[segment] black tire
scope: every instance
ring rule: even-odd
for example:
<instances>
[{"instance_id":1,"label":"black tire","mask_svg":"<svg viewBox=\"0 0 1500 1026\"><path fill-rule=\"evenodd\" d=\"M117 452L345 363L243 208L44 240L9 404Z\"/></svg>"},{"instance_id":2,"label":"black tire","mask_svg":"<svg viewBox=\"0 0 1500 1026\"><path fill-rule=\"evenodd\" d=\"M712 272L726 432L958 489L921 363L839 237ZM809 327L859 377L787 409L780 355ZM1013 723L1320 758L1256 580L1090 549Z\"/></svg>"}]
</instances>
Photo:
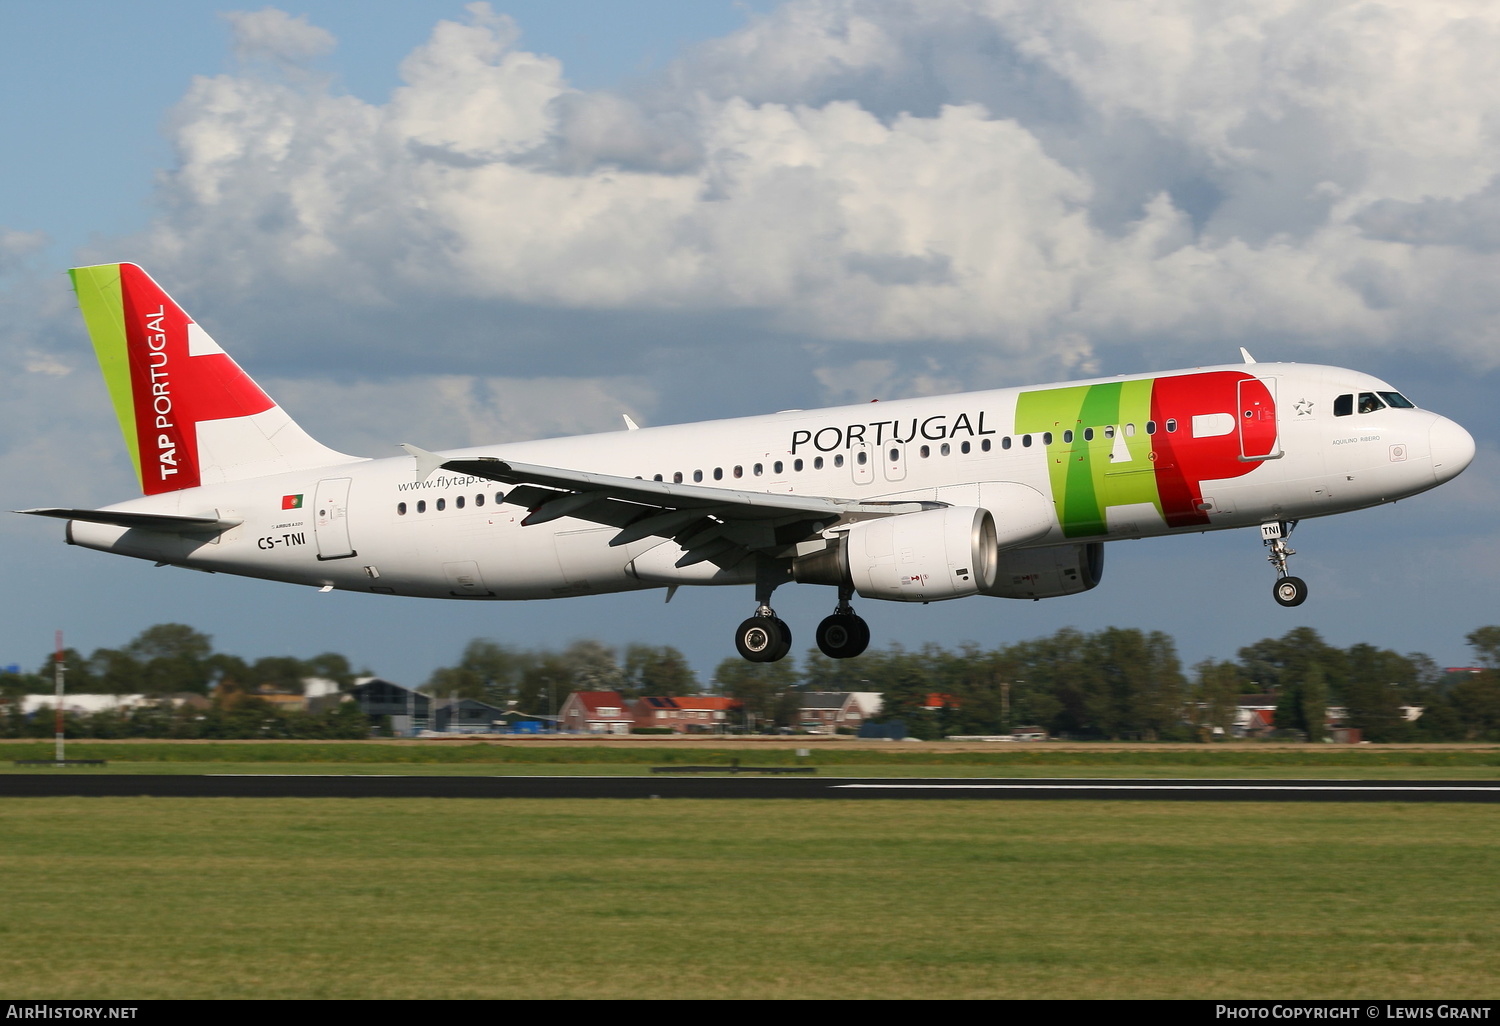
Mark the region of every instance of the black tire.
<instances>
[{"instance_id":1,"label":"black tire","mask_svg":"<svg viewBox=\"0 0 1500 1026\"><path fill-rule=\"evenodd\" d=\"M836 613L822 620L816 631L816 642L819 649L829 658L840 659L852 658L863 653L869 645L870 631L867 622L857 615Z\"/></svg>"},{"instance_id":2,"label":"black tire","mask_svg":"<svg viewBox=\"0 0 1500 1026\"><path fill-rule=\"evenodd\" d=\"M774 662L784 657L790 649L791 641L790 632L785 623L778 618L757 616L742 622L736 630L735 639L736 648L742 657L751 662Z\"/></svg>"},{"instance_id":3,"label":"black tire","mask_svg":"<svg viewBox=\"0 0 1500 1026\"><path fill-rule=\"evenodd\" d=\"M779 618L774 618L774 622L780 634L780 640L776 648L775 653L768 661L773 662L778 661L783 658L789 653L793 640L789 626Z\"/></svg>"},{"instance_id":4,"label":"black tire","mask_svg":"<svg viewBox=\"0 0 1500 1026\"><path fill-rule=\"evenodd\" d=\"M1305 582L1298 577L1289 576L1278 579L1275 583L1273 594L1277 603L1285 607L1293 607L1301 605L1306 599L1308 594L1308 588Z\"/></svg>"}]
</instances>

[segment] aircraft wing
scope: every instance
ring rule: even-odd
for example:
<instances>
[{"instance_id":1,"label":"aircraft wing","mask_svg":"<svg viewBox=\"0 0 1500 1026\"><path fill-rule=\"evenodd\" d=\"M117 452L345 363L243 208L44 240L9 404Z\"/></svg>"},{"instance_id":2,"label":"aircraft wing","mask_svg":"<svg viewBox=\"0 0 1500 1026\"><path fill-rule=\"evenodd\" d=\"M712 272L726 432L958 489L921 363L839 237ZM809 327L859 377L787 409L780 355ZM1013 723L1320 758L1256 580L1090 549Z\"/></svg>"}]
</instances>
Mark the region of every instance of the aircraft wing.
<instances>
[{"instance_id":1,"label":"aircraft wing","mask_svg":"<svg viewBox=\"0 0 1500 1026\"><path fill-rule=\"evenodd\" d=\"M686 552L676 565L683 568L707 560L728 568L750 553L783 554L837 524L940 507L946 504L926 501L868 502L807 495L780 494L629 478L532 465L485 457L448 460L408 445L403 447L418 459L418 474L442 469L512 485L505 502L530 509L523 526L539 524L567 516L621 529L609 543L615 547L653 536L675 540Z\"/></svg>"}]
</instances>

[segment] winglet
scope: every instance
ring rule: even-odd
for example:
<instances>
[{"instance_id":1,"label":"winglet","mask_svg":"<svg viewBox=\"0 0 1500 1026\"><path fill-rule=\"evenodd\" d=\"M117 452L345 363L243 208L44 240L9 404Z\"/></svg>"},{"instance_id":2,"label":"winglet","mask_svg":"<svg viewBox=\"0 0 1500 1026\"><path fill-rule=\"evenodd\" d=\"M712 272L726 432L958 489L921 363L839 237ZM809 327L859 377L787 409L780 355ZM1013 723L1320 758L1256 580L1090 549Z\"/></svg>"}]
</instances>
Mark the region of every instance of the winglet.
<instances>
[{"instance_id":1,"label":"winglet","mask_svg":"<svg viewBox=\"0 0 1500 1026\"><path fill-rule=\"evenodd\" d=\"M403 443L398 446L416 460L416 481L425 481L432 473L441 468L447 458L412 445Z\"/></svg>"},{"instance_id":2,"label":"winglet","mask_svg":"<svg viewBox=\"0 0 1500 1026\"><path fill-rule=\"evenodd\" d=\"M1242 360L1242 362L1248 365L1252 365L1257 362L1251 355L1246 348L1242 346L1239 350Z\"/></svg>"},{"instance_id":3,"label":"winglet","mask_svg":"<svg viewBox=\"0 0 1500 1026\"><path fill-rule=\"evenodd\" d=\"M639 430L639 425L627 414L621 413L626 426L627 430L632 431Z\"/></svg>"}]
</instances>

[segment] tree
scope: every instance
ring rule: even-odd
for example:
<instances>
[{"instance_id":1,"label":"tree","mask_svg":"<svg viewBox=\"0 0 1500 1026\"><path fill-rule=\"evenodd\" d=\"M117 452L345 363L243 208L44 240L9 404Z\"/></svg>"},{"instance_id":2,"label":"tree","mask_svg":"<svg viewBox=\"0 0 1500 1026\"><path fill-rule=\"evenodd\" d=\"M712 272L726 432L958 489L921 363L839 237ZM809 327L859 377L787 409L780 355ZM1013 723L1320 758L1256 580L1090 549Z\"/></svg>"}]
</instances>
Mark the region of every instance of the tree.
<instances>
[{"instance_id":1,"label":"tree","mask_svg":"<svg viewBox=\"0 0 1500 1026\"><path fill-rule=\"evenodd\" d=\"M1410 659L1389 650L1382 650L1361 642L1348 649L1349 677L1344 688L1343 703L1348 711L1348 725L1359 730L1364 741L1385 742L1408 740L1410 731L1401 707L1403 694L1415 690L1418 670Z\"/></svg>"},{"instance_id":2,"label":"tree","mask_svg":"<svg viewBox=\"0 0 1500 1026\"><path fill-rule=\"evenodd\" d=\"M831 659L815 648L811 648L805 654L802 665L802 685L804 690L814 692L878 691L872 684L871 675L880 660L879 653L869 653L850 659Z\"/></svg>"},{"instance_id":3,"label":"tree","mask_svg":"<svg viewBox=\"0 0 1500 1026\"><path fill-rule=\"evenodd\" d=\"M248 678L245 682L253 691L265 687L277 692L299 694L304 690L303 680L307 675L303 660L290 656L267 656L256 660L248 669Z\"/></svg>"},{"instance_id":4,"label":"tree","mask_svg":"<svg viewBox=\"0 0 1500 1026\"><path fill-rule=\"evenodd\" d=\"M695 694L698 689L697 679L683 654L674 647L633 644L626 649L620 689L623 696L632 698L647 695L669 696Z\"/></svg>"},{"instance_id":5,"label":"tree","mask_svg":"<svg viewBox=\"0 0 1500 1026\"><path fill-rule=\"evenodd\" d=\"M63 653L65 668L65 686L67 691L75 693L96 693L103 690L97 676L96 667L92 659L85 659L75 648L64 648ZM34 675L22 675L32 693L52 692L55 688L55 665L56 651L49 653Z\"/></svg>"},{"instance_id":6,"label":"tree","mask_svg":"<svg viewBox=\"0 0 1500 1026\"><path fill-rule=\"evenodd\" d=\"M211 638L186 625L169 623L155 625L146 629L124 648L124 654L142 666L140 692L151 694L167 694L186 691L207 694L210 675L209 658L212 654Z\"/></svg>"},{"instance_id":7,"label":"tree","mask_svg":"<svg viewBox=\"0 0 1500 1026\"><path fill-rule=\"evenodd\" d=\"M624 673L616 660L615 651L597 640L583 639L571 643L561 656L561 660L567 671L570 690L609 691L618 691L625 683Z\"/></svg>"},{"instance_id":8,"label":"tree","mask_svg":"<svg viewBox=\"0 0 1500 1026\"><path fill-rule=\"evenodd\" d=\"M1196 723L1209 728L1217 728L1227 734L1232 728L1237 710L1239 694L1244 690L1246 684L1237 665L1228 661L1204 660L1194 667L1195 680L1193 696L1197 711Z\"/></svg>"},{"instance_id":9,"label":"tree","mask_svg":"<svg viewBox=\"0 0 1500 1026\"><path fill-rule=\"evenodd\" d=\"M1098 704L1103 685L1098 676L1096 663L1089 657L1087 637L1075 628L1067 627L1046 638L1018 643L1007 650L1017 662L1019 678L1029 684L1024 695L1038 716L1026 718L1018 709L1013 712L1013 722L1045 725L1051 733L1100 734ZM1056 708L1050 716L1041 716L1049 708Z\"/></svg>"},{"instance_id":10,"label":"tree","mask_svg":"<svg viewBox=\"0 0 1500 1026\"><path fill-rule=\"evenodd\" d=\"M96 649L87 661L88 675L92 678L95 691L108 694L138 694L147 692L147 681L146 668L126 650ZM69 679L73 679L71 667L77 664L70 663Z\"/></svg>"},{"instance_id":11,"label":"tree","mask_svg":"<svg viewBox=\"0 0 1500 1026\"><path fill-rule=\"evenodd\" d=\"M1315 662L1307 666L1300 684L1300 711L1302 722L1302 729L1306 732L1308 742L1321 741L1326 737L1326 720L1328 700L1328 692L1322 665Z\"/></svg>"},{"instance_id":12,"label":"tree","mask_svg":"<svg viewBox=\"0 0 1500 1026\"><path fill-rule=\"evenodd\" d=\"M720 693L739 700L743 707L742 712L747 726L794 726L800 712L800 695L795 688L797 679L793 660L787 659L772 663L752 663L737 658L725 659L717 666L715 677Z\"/></svg>"},{"instance_id":13,"label":"tree","mask_svg":"<svg viewBox=\"0 0 1500 1026\"><path fill-rule=\"evenodd\" d=\"M304 676L332 680L337 684L340 691L346 691L352 686L356 675L346 657L338 653L326 652L314 656L303 663Z\"/></svg>"},{"instance_id":14,"label":"tree","mask_svg":"<svg viewBox=\"0 0 1500 1026\"><path fill-rule=\"evenodd\" d=\"M1500 669L1500 626L1487 626L1478 628L1467 635L1466 640L1474 649L1481 664L1489 669Z\"/></svg>"}]
</instances>

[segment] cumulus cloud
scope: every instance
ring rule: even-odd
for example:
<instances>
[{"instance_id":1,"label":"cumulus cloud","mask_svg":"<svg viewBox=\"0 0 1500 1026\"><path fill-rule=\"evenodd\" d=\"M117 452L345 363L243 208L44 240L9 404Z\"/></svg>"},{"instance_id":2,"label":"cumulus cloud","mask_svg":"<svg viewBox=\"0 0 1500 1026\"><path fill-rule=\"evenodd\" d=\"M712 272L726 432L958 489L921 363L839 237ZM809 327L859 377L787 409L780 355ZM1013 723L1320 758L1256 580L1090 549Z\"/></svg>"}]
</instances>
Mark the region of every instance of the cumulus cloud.
<instances>
[{"instance_id":1,"label":"cumulus cloud","mask_svg":"<svg viewBox=\"0 0 1500 1026\"><path fill-rule=\"evenodd\" d=\"M0 277L12 274L22 269L28 259L43 249L49 243L46 233L38 231L21 231L0 227Z\"/></svg>"},{"instance_id":2,"label":"cumulus cloud","mask_svg":"<svg viewBox=\"0 0 1500 1026\"><path fill-rule=\"evenodd\" d=\"M242 61L266 60L277 63L296 64L332 52L337 42L331 33L310 23L305 15L294 17L278 9L266 8L257 12L227 12L221 16L232 25L235 55Z\"/></svg>"},{"instance_id":3,"label":"cumulus cloud","mask_svg":"<svg viewBox=\"0 0 1500 1026\"><path fill-rule=\"evenodd\" d=\"M364 380L417 373L499 379L525 374L655 383L700 350L774 350L798 402L838 399L851 379L832 369L867 360L859 379L897 393L1097 368L1108 371L1230 358L1239 343L1289 359L1336 358L1343 348L1393 348L1411 337L1482 369L1500 365L1494 271L1500 84L1485 71L1500 37L1500 12L1481 2L1386 3L1253 0L1230 12L1201 0L1124 0L1107 6L1023 0L794 0L688 52L656 78L626 92L580 92L555 59L526 51L517 25L482 2L436 27L400 66L404 84L379 105L339 93L325 80L242 70L194 82L170 121L179 164L162 179L162 214L138 242L143 260L194 296L206 296L272 366ZM302 62L333 47L324 30L270 9L230 17L238 53ZM931 368L934 343L944 347L947 370ZM654 398L637 390L629 400L650 412Z\"/></svg>"}]
</instances>

